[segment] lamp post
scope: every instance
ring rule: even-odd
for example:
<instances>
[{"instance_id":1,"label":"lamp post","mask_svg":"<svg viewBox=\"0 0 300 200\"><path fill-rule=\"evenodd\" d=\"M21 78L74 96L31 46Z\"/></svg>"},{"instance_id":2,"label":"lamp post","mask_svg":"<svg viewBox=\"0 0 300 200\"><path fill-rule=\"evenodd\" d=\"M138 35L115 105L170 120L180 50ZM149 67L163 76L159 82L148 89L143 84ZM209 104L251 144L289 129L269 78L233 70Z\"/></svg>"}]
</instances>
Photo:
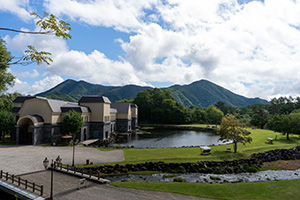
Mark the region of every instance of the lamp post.
<instances>
[{"instance_id":1,"label":"lamp post","mask_svg":"<svg viewBox=\"0 0 300 200\"><path fill-rule=\"evenodd\" d=\"M54 166L53 159L52 159L50 167L51 173L51 179L50 192L50 196L49 200L53 200L53 170ZM49 168L49 160L47 158L47 156L43 162L43 164L46 170L47 169Z\"/></svg>"}]
</instances>

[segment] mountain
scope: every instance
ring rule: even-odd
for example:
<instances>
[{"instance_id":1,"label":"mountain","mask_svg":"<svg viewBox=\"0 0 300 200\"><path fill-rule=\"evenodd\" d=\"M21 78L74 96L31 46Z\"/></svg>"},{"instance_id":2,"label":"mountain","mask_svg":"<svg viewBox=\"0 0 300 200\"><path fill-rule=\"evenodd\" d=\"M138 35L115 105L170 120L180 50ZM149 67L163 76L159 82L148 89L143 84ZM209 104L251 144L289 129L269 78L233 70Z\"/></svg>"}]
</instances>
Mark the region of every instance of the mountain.
<instances>
[{"instance_id":1,"label":"mountain","mask_svg":"<svg viewBox=\"0 0 300 200\"><path fill-rule=\"evenodd\" d=\"M212 104L215 104L220 101L227 105L234 106L245 106L255 104L268 104L269 102L265 100L258 98L247 98L236 94L224 88L206 80L201 80L192 83L188 85L174 85L170 87L160 89L165 90L170 90L174 96L176 101L182 104L187 107L193 106L206 107ZM77 102L83 95L93 95L106 96L113 102L124 99L135 98L138 92L153 88L149 87L145 87L133 85L119 86L107 86L92 84L82 81L66 80L53 88L49 90L42 93L36 94L36 96L43 96L52 99L56 99Z\"/></svg>"}]
</instances>

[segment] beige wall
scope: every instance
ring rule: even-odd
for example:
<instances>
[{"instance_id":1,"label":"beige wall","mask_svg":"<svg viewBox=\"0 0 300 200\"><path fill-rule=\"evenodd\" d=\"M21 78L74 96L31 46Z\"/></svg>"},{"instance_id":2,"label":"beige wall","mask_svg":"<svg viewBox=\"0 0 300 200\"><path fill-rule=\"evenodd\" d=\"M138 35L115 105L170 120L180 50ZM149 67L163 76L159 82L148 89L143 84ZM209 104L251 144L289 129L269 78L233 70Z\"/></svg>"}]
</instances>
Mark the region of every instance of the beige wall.
<instances>
[{"instance_id":1,"label":"beige wall","mask_svg":"<svg viewBox=\"0 0 300 200\"><path fill-rule=\"evenodd\" d=\"M26 100L24 103L22 107L19 112L20 114L20 118L27 115L38 115L44 118L44 123L52 123L52 112L50 107L47 101L45 100L40 99L36 98L32 98L34 99Z\"/></svg>"},{"instance_id":2,"label":"beige wall","mask_svg":"<svg viewBox=\"0 0 300 200\"><path fill-rule=\"evenodd\" d=\"M138 116L138 108L134 107L131 108L132 113L132 117L137 118Z\"/></svg>"},{"instance_id":3,"label":"beige wall","mask_svg":"<svg viewBox=\"0 0 300 200\"><path fill-rule=\"evenodd\" d=\"M108 118L106 117L110 118L110 104L106 103L80 103L80 105L88 106L90 108L91 112L90 119L89 121L94 122L103 122L105 121L105 117Z\"/></svg>"},{"instance_id":4,"label":"beige wall","mask_svg":"<svg viewBox=\"0 0 300 200\"><path fill-rule=\"evenodd\" d=\"M131 110L129 105L128 109L128 113L117 113L117 118L120 119L131 119Z\"/></svg>"}]
</instances>

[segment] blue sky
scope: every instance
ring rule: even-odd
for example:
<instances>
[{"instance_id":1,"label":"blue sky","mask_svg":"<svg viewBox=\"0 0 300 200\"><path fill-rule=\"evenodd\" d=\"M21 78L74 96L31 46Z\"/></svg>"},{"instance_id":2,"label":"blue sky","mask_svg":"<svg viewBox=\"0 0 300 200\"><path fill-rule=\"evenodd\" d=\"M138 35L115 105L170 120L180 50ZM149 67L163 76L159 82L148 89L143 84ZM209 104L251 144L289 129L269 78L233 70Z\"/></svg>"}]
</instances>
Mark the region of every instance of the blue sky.
<instances>
[{"instance_id":1,"label":"blue sky","mask_svg":"<svg viewBox=\"0 0 300 200\"><path fill-rule=\"evenodd\" d=\"M298 96L300 87L300 30L300 1L290 0L184 0L145 0L141 1L125 0L10 0L0 0L0 26L9 28L35 30L34 19L28 14L33 11L41 15L46 11L71 24L71 40L63 40L52 35L44 36L27 35L0 31L0 37L6 40L8 49L16 56L22 55L27 45L34 45L37 49L51 52L54 61L50 66L45 65L11 66L10 70L16 77L15 85L9 92L17 91L24 94L35 94L49 89L67 79L84 80L91 83L107 85L122 85L133 84L145 86L164 87L176 84L188 84L205 78L238 94L250 97L259 97L267 99L277 96Z\"/></svg>"}]
</instances>

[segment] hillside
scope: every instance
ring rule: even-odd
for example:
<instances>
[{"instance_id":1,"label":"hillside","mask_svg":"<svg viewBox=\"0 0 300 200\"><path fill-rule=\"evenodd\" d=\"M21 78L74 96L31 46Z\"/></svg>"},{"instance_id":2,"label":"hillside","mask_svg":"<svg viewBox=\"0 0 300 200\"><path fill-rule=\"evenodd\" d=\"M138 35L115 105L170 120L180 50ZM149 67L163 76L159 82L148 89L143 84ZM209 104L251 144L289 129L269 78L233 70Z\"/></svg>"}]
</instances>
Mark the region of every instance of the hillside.
<instances>
[{"instance_id":1,"label":"hillside","mask_svg":"<svg viewBox=\"0 0 300 200\"><path fill-rule=\"evenodd\" d=\"M206 107L212 104L215 104L219 101L223 101L226 105L237 106L245 106L254 104L258 103L263 104L268 104L268 101L262 99L256 98L247 98L236 94L226 89L206 80L201 80L192 83L188 85L176 85L166 88L160 88L163 90L170 90L174 96L176 101L181 103L187 107L193 106ZM133 85L119 86L107 86L92 84L82 81L67 80L49 90L42 93L36 94L36 96L42 96L53 99L57 99L69 101L78 101L82 96L87 95L95 95L106 96L113 102L124 99L135 98L138 92L143 91L147 89L153 89L150 87L145 87Z\"/></svg>"}]
</instances>

